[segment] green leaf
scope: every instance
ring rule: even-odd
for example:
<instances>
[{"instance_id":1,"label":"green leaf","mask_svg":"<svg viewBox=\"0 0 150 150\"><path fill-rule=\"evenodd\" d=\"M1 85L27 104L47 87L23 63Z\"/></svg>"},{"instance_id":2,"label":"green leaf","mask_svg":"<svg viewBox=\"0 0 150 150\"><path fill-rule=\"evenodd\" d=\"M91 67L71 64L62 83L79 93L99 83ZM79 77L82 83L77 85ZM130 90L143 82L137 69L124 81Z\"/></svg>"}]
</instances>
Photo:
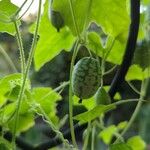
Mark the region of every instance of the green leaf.
<instances>
[{"instance_id":1,"label":"green leaf","mask_svg":"<svg viewBox=\"0 0 150 150\"><path fill-rule=\"evenodd\" d=\"M14 100L14 96L15 97L15 101L16 100L18 96L18 92L16 90L15 93L12 93L12 91L15 91L13 90L19 87L19 89L22 83L22 75L18 73L15 74L11 74L7 76L6 76L0 80L0 90L1 88L0 93L0 106L1 106L5 103L8 98L12 98L12 99L9 100ZM30 89L30 84L29 79L26 83L26 88L27 90ZM13 94L13 96L11 97L11 94Z\"/></svg>"},{"instance_id":2,"label":"green leaf","mask_svg":"<svg viewBox=\"0 0 150 150\"><path fill-rule=\"evenodd\" d=\"M16 102L14 102L9 104L8 104L4 107L1 109L0 116L1 114L0 122L3 123L7 122L9 120L13 117L14 117L14 113L16 110ZM29 103L28 104L27 99L23 99L21 105L20 106L20 110L19 115L23 115L30 112L31 114Z\"/></svg>"},{"instance_id":3,"label":"green leaf","mask_svg":"<svg viewBox=\"0 0 150 150\"><path fill-rule=\"evenodd\" d=\"M75 18L79 29L80 34L82 32L86 18L87 18L87 14L89 14L89 20L88 25L89 23L89 22L94 21L101 25L104 30L106 33L115 37L122 33L123 32L128 29L129 24L130 20L126 9L126 0L121 1L119 0L100 0L102 1L96 0L92 2L91 2L88 0L87 1L81 0L74 0L72 2L75 14ZM56 0L54 0L52 6L52 8L56 11L60 12L64 19L65 24L70 28L73 33L74 35L75 33L75 31L73 22L71 14L70 7L68 0L64 0L60 2ZM91 6L91 11L90 9Z\"/></svg>"},{"instance_id":4,"label":"green leaf","mask_svg":"<svg viewBox=\"0 0 150 150\"><path fill-rule=\"evenodd\" d=\"M146 34L145 31L145 26L146 28L145 24L146 20L145 22L145 12L141 12L140 15L140 23L138 35L138 40L141 41L144 39L145 39ZM144 29L143 27L144 24Z\"/></svg>"},{"instance_id":5,"label":"green leaf","mask_svg":"<svg viewBox=\"0 0 150 150\"><path fill-rule=\"evenodd\" d=\"M146 104L148 105L143 105L140 112L138 117L139 123L138 127L139 131L139 134L146 143L149 143L150 138L150 134L146 134L149 133L150 133L150 127L149 129L150 125L150 120L149 116L150 112L150 104ZM149 97L150 96L150 92L147 96Z\"/></svg>"},{"instance_id":6,"label":"green leaf","mask_svg":"<svg viewBox=\"0 0 150 150\"><path fill-rule=\"evenodd\" d=\"M63 28L58 34L55 28L52 25L48 17L48 2L46 2L43 16L42 16L40 24L39 33L40 37L38 42L34 57L34 61L36 70L38 70L46 63L52 59L57 55L63 50L70 50L71 47L74 41L74 37L72 36L70 30L69 32L68 28ZM34 24L31 28L32 32L35 26Z\"/></svg>"},{"instance_id":7,"label":"green leaf","mask_svg":"<svg viewBox=\"0 0 150 150\"><path fill-rule=\"evenodd\" d=\"M107 45L103 48L100 38L100 37L97 33L93 32L89 32L91 33L88 33L88 39L87 37L88 41L87 40L88 44L88 48L96 54L97 54L101 57L103 57L103 54L106 54L109 50L109 48L112 43L112 42L114 39L112 36L107 37L106 44ZM125 42L126 44L125 40L121 41L118 37L116 38L115 39L115 41L113 46L106 60L110 62L115 64L119 64L121 63L125 48Z\"/></svg>"},{"instance_id":8,"label":"green leaf","mask_svg":"<svg viewBox=\"0 0 150 150\"><path fill-rule=\"evenodd\" d=\"M18 97L21 87L18 85L17 85L13 88L11 88L13 89L5 94L5 95L7 98L8 99L12 101L15 101Z\"/></svg>"},{"instance_id":9,"label":"green leaf","mask_svg":"<svg viewBox=\"0 0 150 150\"><path fill-rule=\"evenodd\" d=\"M108 94L105 90L104 88L100 87L96 93L95 96L95 98L97 105L104 104L102 105L106 105L110 104L111 100L109 95Z\"/></svg>"},{"instance_id":10,"label":"green leaf","mask_svg":"<svg viewBox=\"0 0 150 150\"><path fill-rule=\"evenodd\" d=\"M126 144L124 143L117 143L119 144L114 144L110 146L110 150L132 150L132 148Z\"/></svg>"},{"instance_id":11,"label":"green leaf","mask_svg":"<svg viewBox=\"0 0 150 150\"><path fill-rule=\"evenodd\" d=\"M145 69L143 72L142 68L141 68L137 65L132 65L129 69L128 74L127 72L126 78L127 82L129 80L143 80L143 77L146 78L150 76L148 72L148 69Z\"/></svg>"},{"instance_id":12,"label":"green leaf","mask_svg":"<svg viewBox=\"0 0 150 150\"><path fill-rule=\"evenodd\" d=\"M8 146L6 144L2 143L0 143L0 150L9 150Z\"/></svg>"},{"instance_id":13,"label":"green leaf","mask_svg":"<svg viewBox=\"0 0 150 150\"><path fill-rule=\"evenodd\" d=\"M0 137L0 150L12 150L10 142L7 141L9 140L7 140L2 137Z\"/></svg>"},{"instance_id":14,"label":"green leaf","mask_svg":"<svg viewBox=\"0 0 150 150\"><path fill-rule=\"evenodd\" d=\"M146 146L146 144L140 136L133 136L135 137L130 137L132 138L128 139L127 143L132 149L133 150L145 150Z\"/></svg>"},{"instance_id":15,"label":"green leaf","mask_svg":"<svg viewBox=\"0 0 150 150\"><path fill-rule=\"evenodd\" d=\"M18 7L13 4L12 4L10 0L1 0L0 3L0 32L7 32L13 34L15 33L15 29L13 23L3 23L1 20L7 21L10 20L9 17L14 14L17 10Z\"/></svg>"},{"instance_id":16,"label":"green leaf","mask_svg":"<svg viewBox=\"0 0 150 150\"><path fill-rule=\"evenodd\" d=\"M148 43L146 41L142 41L138 47L137 47L135 52L134 55L133 64L135 64L139 65L139 68L140 66L143 70L150 66L150 58L149 60L150 56L150 50L148 46Z\"/></svg>"},{"instance_id":17,"label":"green leaf","mask_svg":"<svg viewBox=\"0 0 150 150\"><path fill-rule=\"evenodd\" d=\"M15 105L16 107L15 103L11 103L13 104L7 104L2 110L1 108L0 117L0 124L2 125L8 121L13 115L15 111L15 107L16 109Z\"/></svg>"},{"instance_id":18,"label":"green leaf","mask_svg":"<svg viewBox=\"0 0 150 150\"><path fill-rule=\"evenodd\" d=\"M117 0L96 0L92 2L91 20L97 21L96 22L102 27L105 32L106 33L114 37L116 37L125 31L127 31L129 26L130 21L129 16L127 12L126 4L126 0L121 0L123 1Z\"/></svg>"},{"instance_id":19,"label":"green leaf","mask_svg":"<svg viewBox=\"0 0 150 150\"><path fill-rule=\"evenodd\" d=\"M116 106L114 105L99 105L95 107L89 111L85 112L75 116L74 119L79 121L80 124L82 124L90 121L98 117L102 114L107 112L116 108Z\"/></svg>"},{"instance_id":20,"label":"green leaf","mask_svg":"<svg viewBox=\"0 0 150 150\"><path fill-rule=\"evenodd\" d=\"M121 130L123 129L127 126L128 122L126 121L122 121L124 122L120 122L117 126L118 129Z\"/></svg>"},{"instance_id":21,"label":"green leaf","mask_svg":"<svg viewBox=\"0 0 150 150\"><path fill-rule=\"evenodd\" d=\"M16 107L15 103L10 103L12 104L7 104L2 110L1 114L3 115L1 119L1 122L5 123L6 122L12 117L15 111L16 108L15 105Z\"/></svg>"},{"instance_id":22,"label":"green leaf","mask_svg":"<svg viewBox=\"0 0 150 150\"><path fill-rule=\"evenodd\" d=\"M108 127L99 133L99 137L103 140L105 144L110 144L111 141L113 137L114 133L118 132L117 131L117 127L114 125L112 125Z\"/></svg>"},{"instance_id":23,"label":"green leaf","mask_svg":"<svg viewBox=\"0 0 150 150\"><path fill-rule=\"evenodd\" d=\"M94 97L89 98L91 99L83 99L81 104L80 102L79 104L79 98L76 96L73 97L74 105L82 105L86 107L84 108L87 108L89 110L93 109L96 105L94 98Z\"/></svg>"},{"instance_id":24,"label":"green leaf","mask_svg":"<svg viewBox=\"0 0 150 150\"><path fill-rule=\"evenodd\" d=\"M32 112L30 111L30 107L26 99L23 99L23 100L20 107L19 117L19 121L17 129L18 132L21 132L27 130L34 125L34 116ZM16 102L14 102L9 104L8 104L4 107L1 109L0 116L0 123L3 127L4 126L10 130L13 130L14 127L15 115L14 116L16 109Z\"/></svg>"},{"instance_id":25,"label":"green leaf","mask_svg":"<svg viewBox=\"0 0 150 150\"><path fill-rule=\"evenodd\" d=\"M0 32L7 32L13 35L14 35L15 31L14 24L12 23L6 23L0 22Z\"/></svg>"},{"instance_id":26,"label":"green leaf","mask_svg":"<svg viewBox=\"0 0 150 150\"><path fill-rule=\"evenodd\" d=\"M10 17L12 15L17 11L18 7L16 5L12 4L10 0L1 0L0 3L0 13L4 13L6 15Z\"/></svg>"},{"instance_id":27,"label":"green leaf","mask_svg":"<svg viewBox=\"0 0 150 150\"><path fill-rule=\"evenodd\" d=\"M121 98L121 96L119 92L117 92L114 97L115 100L120 100ZM103 87L107 93L108 93L108 92L110 88L110 86L103 86Z\"/></svg>"},{"instance_id":28,"label":"green leaf","mask_svg":"<svg viewBox=\"0 0 150 150\"><path fill-rule=\"evenodd\" d=\"M148 0L142 0L142 2L145 6L146 5L150 4L150 1Z\"/></svg>"},{"instance_id":29,"label":"green leaf","mask_svg":"<svg viewBox=\"0 0 150 150\"><path fill-rule=\"evenodd\" d=\"M120 122L117 126L113 125L111 125L106 128L99 133L99 137L104 141L104 143L108 145L109 144L110 144L112 139L116 132L117 134L118 132L126 127L127 123L125 120L124 122Z\"/></svg>"},{"instance_id":30,"label":"green leaf","mask_svg":"<svg viewBox=\"0 0 150 150\"><path fill-rule=\"evenodd\" d=\"M116 37L115 42L108 56L107 61L115 64L121 64L123 56L125 49L126 41L125 40L123 41L118 40L118 37L117 39Z\"/></svg>"},{"instance_id":31,"label":"green leaf","mask_svg":"<svg viewBox=\"0 0 150 150\"><path fill-rule=\"evenodd\" d=\"M56 102L60 100L61 100L61 96L50 88L44 88L40 87L42 88L34 88L32 92L34 100L41 105L42 109L43 108L45 112L46 113L48 114L52 112L55 113L56 111L56 107L57 103Z\"/></svg>"},{"instance_id":32,"label":"green leaf","mask_svg":"<svg viewBox=\"0 0 150 150\"><path fill-rule=\"evenodd\" d=\"M121 96L119 92L117 92L114 97L114 101L115 99L116 101L121 99Z\"/></svg>"},{"instance_id":33,"label":"green leaf","mask_svg":"<svg viewBox=\"0 0 150 150\"><path fill-rule=\"evenodd\" d=\"M23 132L27 130L33 126L34 126L34 122L35 124L34 119L34 115L31 113L25 113L27 114L19 115L19 117L17 129L18 134L19 132ZM14 127L14 120L16 119L12 119L9 123L8 126L11 131L13 131Z\"/></svg>"},{"instance_id":34,"label":"green leaf","mask_svg":"<svg viewBox=\"0 0 150 150\"><path fill-rule=\"evenodd\" d=\"M89 21L96 21L108 35L116 38L116 41L113 48L112 49L108 58L107 59L108 61L116 64L120 64L121 62L125 47L128 31L128 29L130 21L129 16L127 12L126 5L126 0L121 1L117 0L100 0L102 1L96 0L91 4L92 8L91 11L91 15ZM72 19L68 10L70 10L70 8L69 4L67 0L62 0L65 2L61 3L58 3L60 2L55 0L53 3L53 9L60 12L63 16L65 20L65 24L71 29L73 33L75 32L73 28L74 24L72 23ZM84 20L81 16L85 16L83 15L86 14L86 8L89 4L89 1L73 0L73 5L75 10L77 23L79 22L80 32L82 31L82 27ZM103 49L102 45L100 42L100 37L94 33L93 32L88 34L88 48L96 53L98 53L98 55L102 57L102 54L105 49ZM81 19L83 21L78 21ZM84 7L82 6L84 3ZM78 6L77 8L75 7ZM82 15L77 15L80 14Z\"/></svg>"},{"instance_id":35,"label":"green leaf","mask_svg":"<svg viewBox=\"0 0 150 150\"><path fill-rule=\"evenodd\" d=\"M93 52L99 54L97 55L102 56L103 55L103 51L105 50L102 46L100 37L97 33L93 32L89 32L91 33L88 33L88 42L87 40L88 44L89 45L87 45L89 49L93 51Z\"/></svg>"}]
</instances>

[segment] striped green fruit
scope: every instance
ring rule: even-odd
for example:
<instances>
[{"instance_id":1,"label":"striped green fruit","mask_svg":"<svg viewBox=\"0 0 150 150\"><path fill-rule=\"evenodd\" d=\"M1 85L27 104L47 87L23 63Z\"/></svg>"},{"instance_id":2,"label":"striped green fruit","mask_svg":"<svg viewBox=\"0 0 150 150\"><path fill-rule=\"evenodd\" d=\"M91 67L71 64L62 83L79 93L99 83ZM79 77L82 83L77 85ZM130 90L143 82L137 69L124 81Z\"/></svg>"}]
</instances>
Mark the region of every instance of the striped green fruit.
<instances>
[{"instance_id":1,"label":"striped green fruit","mask_svg":"<svg viewBox=\"0 0 150 150\"><path fill-rule=\"evenodd\" d=\"M93 96L96 92L101 83L101 72L99 63L96 59L89 57L85 57L83 58L77 62L77 63L74 67L72 79L72 85L73 93L81 99L87 99Z\"/></svg>"}]
</instances>

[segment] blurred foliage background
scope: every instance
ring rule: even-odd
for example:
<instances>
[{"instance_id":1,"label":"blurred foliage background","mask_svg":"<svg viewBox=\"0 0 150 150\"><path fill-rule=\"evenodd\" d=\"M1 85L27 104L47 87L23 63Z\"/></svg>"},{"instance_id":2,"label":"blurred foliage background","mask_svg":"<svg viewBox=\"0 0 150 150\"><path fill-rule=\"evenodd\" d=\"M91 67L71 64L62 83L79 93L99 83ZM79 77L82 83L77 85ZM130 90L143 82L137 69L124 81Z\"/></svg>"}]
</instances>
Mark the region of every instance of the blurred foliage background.
<instances>
[{"instance_id":1,"label":"blurred foliage background","mask_svg":"<svg viewBox=\"0 0 150 150\"><path fill-rule=\"evenodd\" d=\"M44 65L39 71L35 71L33 63L30 73L30 76L33 87L41 86L42 87L50 87L54 88L60 85L64 81L69 81L69 72L71 59L72 55L72 51L68 52L62 50L60 54L55 57L49 62ZM145 141L149 146L150 144L150 105L149 101L146 103L144 103L138 116L132 127L125 136L128 137L133 136L139 134ZM44 139L46 140L50 137L52 137L55 135L47 125L41 121L41 116L36 119L36 125L26 132L21 134L32 143L37 143ZM0 42L6 51L13 61L18 71L20 71L20 66L19 53L16 42L15 38L11 35L2 31L0 34ZM113 123L117 124L122 121L126 121L129 120L135 108L136 104L134 103L129 103L131 104L121 105L117 110L113 111L111 118L109 119L109 123L113 122ZM30 14L28 20L29 21L22 21L20 26L24 47L26 57L27 59L28 53L30 48L33 35L29 32L29 28L32 23L32 21L35 16ZM143 68L146 63L142 61L149 61L146 59L150 59L149 55L143 56L146 53L141 53L139 55L138 51L142 52L146 50L146 48L143 36L141 32L142 32L140 27L139 38L137 44L136 51L135 55L137 55L133 61L133 63L139 63ZM58 102L57 111L57 115L62 119L68 112L68 88L65 88L61 94L63 99L63 100ZM0 78L4 77L4 76L14 72L14 71L10 66L7 60L2 52L0 54ZM126 99L137 98L138 96L130 87L125 81L120 88L119 93L122 99ZM105 76L104 81L104 85L110 85L116 71L116 69L110 74ZM80 50L76 61L85 56L88 56L87 50L82 47L82 50ZM80 106L76 106L74 110L74 114L78 114L86 110ZM138 90L140 88L141 80L132 80L132 82ZM98 27L93 25L90 30L96 30L97 32L101 32L101 29ZM150 83L145 99L150 99ZM106 71L110 68L115 64L112 63L106 63ZM69 127L68 121L62 129L63 132ZM80 133L77 138L79 143L82 139L82 133ZM146 8L141 15L142 17L146 10ZM100 145L97 140L97 144L99 147L103 144ZM102 38L105 38L105 35L103 33ZM144 18L143 21L144 23Z\"/></svg>"}]
</instances>

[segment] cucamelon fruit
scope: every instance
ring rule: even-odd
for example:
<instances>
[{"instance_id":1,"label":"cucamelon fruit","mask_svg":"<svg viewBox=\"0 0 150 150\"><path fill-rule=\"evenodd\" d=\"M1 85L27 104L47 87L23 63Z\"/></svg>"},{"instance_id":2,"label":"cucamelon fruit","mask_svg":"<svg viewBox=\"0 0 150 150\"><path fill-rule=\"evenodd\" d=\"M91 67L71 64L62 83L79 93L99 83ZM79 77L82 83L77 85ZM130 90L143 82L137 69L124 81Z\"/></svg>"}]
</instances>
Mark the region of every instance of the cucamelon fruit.
<instances>
[{"instance_id":1,"label":"cucamelon fruit","mask_svg":"<svg viewBox=\"0 0 150 150\"><path fill-rule=\"evenodd\" d=\"M87 99L91 97L95 94L99 87L101 83L101 71L100 66L98 60L91 57L85 57L83 58L77 62L77 63L74 67L74 69L72 75L72 87L73 93L81 99Z\"/></svg>"}]
</instances>

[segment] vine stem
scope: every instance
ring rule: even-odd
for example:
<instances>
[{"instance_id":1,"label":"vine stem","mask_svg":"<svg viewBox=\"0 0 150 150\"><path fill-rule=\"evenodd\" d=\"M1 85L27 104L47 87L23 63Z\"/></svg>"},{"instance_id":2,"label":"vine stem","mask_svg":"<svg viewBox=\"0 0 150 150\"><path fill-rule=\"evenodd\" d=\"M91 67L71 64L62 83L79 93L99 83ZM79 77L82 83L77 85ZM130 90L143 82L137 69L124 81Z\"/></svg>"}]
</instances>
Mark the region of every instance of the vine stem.
<instances>
[{"instance_id":1,"label":"vine stem","mask_svg":"<svg viewBox=\"0 0 150 150\"><path fill-rule=\"evenodd\" d=\"M19 26L17 21L15 19L14 22L16 33L18 45L20 51L21 65L21 71L24 76L25 70L25 64L26 66L25 62L25 58L23 46L21 35L19 30Z\"/></svg>"},{"instance_id":2,"label":"vine stem","mask_svg":"<svg viewBox=\"0 0 150 150\"><path fill-rule=\"evenodd\" d=\"M78 49L79 42L78 40L75 44L72 58L71 62L70 71L70 78L69 93L69 120L70 124L71 136L74 147L78 148L75 137L74 127L73 122L73 99L72 84L72 74L75 61Z\"/></svg>"},{"instance_id":3,"label":"vine stem","mask_svg":"<svg viewBox=\"0 0 150 150\"><path fill-rule=\"evenodd\" d=\"M105 62L110 53L115 43L116 39L114 39L116 38L112 39L112 41L108 48L107 47L107 51L104 56L104 60Z\"/></svg>"},{"instance_id":4,"label":"vine stem","mask_svg":"<svg viewBox=\"0 0 150 150\"><path fill-rule=\"evenodd\" d=\"M101 71L102 75L101 80L101 87L103 87L103 78L105 74L105 63L108 56L114 45L115 41L115 39L113 39L111 43L107 49L106 55L104 52L105 51L103 51L101 63ZM98 58L97 57L97 59L98 59Z\"/></svg>"},{"instance_id":5,"label":"vine stem","mask_svg":"<svg viewBox=\"0 0 150 150\"><path fill-rule=\"evenodd\" d=\"M103 76L107 75L113 72L118 66L119 65L116 65L114 66L110 69L104 72Z\"/></svg>"},{"instance_id":6,"label":"vine stem","mask_svg":"<svg viewBox=\"0 0 150 150\"><path fill-rule=\"evenodd\" d=\"M76 21L75 10L74 12L73 4L72 0L67 0L69 1L70 9L72 17L72 18L74 25L75 30L78 37L78 40L76 41L74 49L72 58L71 62L70 71L70 78L69 93L69 119L71 134L71 136L74 147L78 149L78 148L75 136L73 121L73 99L72 95L73 97L72 86L72 76L73 68L75 61L78 49L78 45L80 41L81 43L81 38L77 22Z\"/></svg>"},{"instance_id":7,"label":"vine stem","mask_svg":"<svg viewBox=\"0 0 150 150\"><path fill-rule=\"evenodd\" d=\"M137 88L136 90L136 87L129 81L127 81L128 84L133 91L139 95L140 95L140 90L139 92Z\"/></svg>"},{"instance_id":8,"label":"vine stem","mask_svg":"<svg viewBox=\"0 0 150 150\"><path fill-rule=\"evenodd\" d=\"M18 72L12 60L9 56L1 45L0 46L0 51L2 55L3 55L5 59L8 63L14 72Z\"/></svg>"},{"instance_id":9,"label":"vine stem","mask_svg":"<svg viewBox=\"0 0 150 150\"><path fill-rule=\"evenodd\" d=\"M87 146L88 146L89 139L91 128L91 122L88 122L88 126L86 130L87 132L86 131L86 136L84 137L85 139L84 138L83 150L87 150Z\"/></svg>"},{"instance_id":10,"label":"vine stem","mask_svg":"<svg viewBox=\"0 0 150 150\"><path fill-rule=\"evenodd\" d=\"M23 13L17 20L20 20L27 12L30 8L34 1L35 0L32 0L28 7L27 8Z\"/></svg>"},{"instance_id":11,"label":"vine stem","mask_svg":"<svg viewBox=\"0 0 150 150\"><path fill-rule=\"evenodd\" d=\"M25 0L17 11L16 10L15 17L16 17L24 6L28 0Z\"/></svg>"},{"instance_id":12,"label":"vine stem","mask_svg":"<svg viewBox=\"0 0 150 150\"><path fill-rule=\"evenodd\" d=\"M120 105L131 102L139 102L139 99L125 99L127 100L122 100L109 104L112 105L116 105L116 106ZM147 102L145 100L141 100L143 102Z\"/></svg>"},{"instance_id":13,"label":"vine stem","mask_svg":"<svg viewBox=\"0 0 150 150\"><path fill-rule=\"evenodd\" d=\"M92 137L91 142L91 150L94 150L94 147L95 143L94 145L95 141L95 126L93 126L92 131L92 135L91 139Z\"/></svg>"},{"instance_id":14,"label":"vine stem","mask_svg":"<svg viewBox=\"0 0 150 150\"><path fill-rule=\"evenodd\" d=\"M18 122L19 116L20 107L23 96L25 90L25 86L27 78L31 64L32 60L35 50L36 44L37 44L38 32L40 22L41 12L42 0L39 0L39 4L38 13L36 27L33 40L31 50L29 54L29 59L28 57L27 65L24 76L23 75L23 80L20 92L19 93L19 97L18 95L16 110L15 123L13 131L12 144L12 145L14 149L15 150L15 145L16 131Z\"/></svg>"},{"instance_id":15,"label":"vine stem","mask_svg":"<svg viewBox=\"0 0 150 150\"><path fill-rule=\"evenodd\" d=\"M139 112L142 105L143 100L145 95L146 90L148 81L149 79L146 80L146 82L143 78L142 82L140 94L140 97L137 105L128 123L126 127L121 133L121 136L122 138L132 125L136 117ZM118 137L115 141L114 143L118 143L116 142L120 141L120 138Z\"/></svg>"}]
</instances>

